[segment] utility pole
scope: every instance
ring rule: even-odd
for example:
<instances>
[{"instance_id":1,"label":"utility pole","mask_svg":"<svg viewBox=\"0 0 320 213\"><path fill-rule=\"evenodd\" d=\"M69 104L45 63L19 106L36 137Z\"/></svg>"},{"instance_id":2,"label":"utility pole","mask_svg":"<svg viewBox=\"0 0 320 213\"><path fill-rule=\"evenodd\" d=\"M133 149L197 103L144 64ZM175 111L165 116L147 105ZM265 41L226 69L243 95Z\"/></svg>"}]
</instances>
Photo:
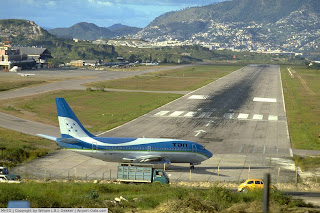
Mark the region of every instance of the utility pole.
<instances>
[{"instance_id":1,"label":"utility pole","mask_svg":"<svg viewBox=\"0 0 320 213\"><path fill-rule=\"evenodd\" d=\"M268 213L269 211L269 199L270 183L270 174L268 173L264 175L264 178L263 182L264 180L263 196L263 213Z\"/></svg>"},{"instance_id":2,"label":"utility pole","mask_svg":"<svg viewBox=\"0 0 320 213\"><path fill-rule=\"evenodd\" d=\"M0 147L1 152L2 150L2 155L1 160L2 158L2 166L4 166L4 150L7 148L4 147Z\"/></svg>"}]
</instances>

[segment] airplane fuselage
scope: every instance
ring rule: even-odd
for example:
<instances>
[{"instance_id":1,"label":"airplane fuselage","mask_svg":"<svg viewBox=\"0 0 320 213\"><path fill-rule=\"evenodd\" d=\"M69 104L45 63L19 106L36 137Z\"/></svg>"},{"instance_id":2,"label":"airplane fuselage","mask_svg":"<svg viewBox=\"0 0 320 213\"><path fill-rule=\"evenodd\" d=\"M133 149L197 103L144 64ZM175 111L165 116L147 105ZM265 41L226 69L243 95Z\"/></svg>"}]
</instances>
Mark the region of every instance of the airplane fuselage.
<instances>
[{"instance_id":1,"label":"airplane fuselage","mask_svg":"<svg viewBox=\"0 0 320 213\"><path fill-rule=\"evenodd\" d=\"M141 156L157 156L160 158L168 159L173 163L190 163L197 164L211 157L213 155L202 147L202 146L193 142L181 140L163 139L135 138L111 138L95 137L91 139L98 141L91 144L85 142L87 138L79 139L69 139L75 141L72 143L67 143L61 142L66 139L58 140L57 142L60 147L74 151L84 155L100 159L105 161L116 162L130 162L129 156L133 158L137 158Z\"/></svg>"}]
</instances>

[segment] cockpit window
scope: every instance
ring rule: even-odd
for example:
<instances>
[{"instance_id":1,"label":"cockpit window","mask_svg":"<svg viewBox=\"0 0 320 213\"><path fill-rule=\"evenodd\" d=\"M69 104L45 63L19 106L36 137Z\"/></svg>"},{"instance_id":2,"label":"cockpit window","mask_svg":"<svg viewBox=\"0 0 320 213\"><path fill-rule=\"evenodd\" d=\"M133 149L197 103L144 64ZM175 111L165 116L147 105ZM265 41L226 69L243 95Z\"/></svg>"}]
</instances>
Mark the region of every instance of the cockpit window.
<instances>
[{"instance_id":1,"label":"cockpit window","mask_svg":"<svg viewBox=\"0 0 320 213\"><path fill-rule=\"evenodd\" d=\"M200 148L203 150L205 150L205 147L203 146Z\"/></svg>"}]
</instances>

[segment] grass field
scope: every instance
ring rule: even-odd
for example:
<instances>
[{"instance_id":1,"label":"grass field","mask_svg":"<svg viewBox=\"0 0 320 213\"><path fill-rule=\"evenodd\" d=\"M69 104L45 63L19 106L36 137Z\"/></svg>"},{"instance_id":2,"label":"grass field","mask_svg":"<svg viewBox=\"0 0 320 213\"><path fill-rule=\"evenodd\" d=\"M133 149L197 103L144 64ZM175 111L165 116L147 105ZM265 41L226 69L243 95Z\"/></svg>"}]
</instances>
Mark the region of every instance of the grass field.
<instances>
[{"instance_id":1,"label":"grass field","mask_svg":"<svg viewBox=\"0 0 320 213\"><path fill-rule=\"evenodd\" d=\"M306 69L305 66L297 66L291 67L291 71L294 77L290 76L286 66L282 66L281 70L285 100L290 134L293 147L297 149L301 149L320 150L320 144L319 140L320 126L320 71L318 70Z\"/></svg>"},{"instance_id":2,"label":"grass field","mask_svg":"<svg viewBox=\"0 0 320 213\"><path fill-rule=\"evenodd\" d=\"M40 183L31 182L20 184L0 184L0 207L5 208L9 200L29 200L32 208L61 208L65 207L76 208L107 208L113 212L247 212L250 208L252 212L260 212L262 208L262 191L249 192L249 194L237 193L221 187L199 188L173 186L171 185L145 184L104 184L82 183L59 183L55 182L47 183ZM301 201L295 201L279 191L271 193L270 199L270 208L271 212L296 212L301 207L309 207ZM116 198L122 196L128 200L117 203L112 201Z\"/></svg>"},{"instance_id":3,"label":"grass field","mask_svg":"<svg viewBox=\"0 0 320 213\"><path fill-rule=\"evenodd\" d=\"M44 83L46 81L27 81L11 80L7 80L1 79L0 82L0 92L2 91L6 91L19 88L26 87L30 86Z\"/></svg>"},{"instance_id":4,"label":"grass field","mask_svg":"<svg viewBox=\"0 0 320 213\"><path fill-rule=\"evenodd\" d=\"M207 84L232 72L236 70L241 68L241 66L224 66L204 65L200 65L202 66L187 67L179 69L159 72L155 72L144 76L137 76L129 78L87 84L88 87L103 88L121 89L153 91L187 91L194 90Z\"/></svg>"},{"instance_id":5,"label":"grass field","mask_svg":"<svg viewBox=\"0 0 320 213\"><path fill-rule=\"evenodd\" d=\"M0 150L4 149L0 153L0 158L3 166L11 167L21 163L35 159L39 157L47 154L58 148L58 147L54 142L34 136L27 135L17 132L1 128L0 129Z\"/></svg>"},{"instance_id":6,"label":"grass field","mask_svg":"<svg viewBox=\"0 0 320 213\"><path fill-rule=\"evenodd\" d=\"M317 172L319 171L320 163L320 157L306 157L294 156L294 160L296 165L300 167L302 171Z\"/></svg>"},{"instance_id":7,"label":"grass field","mask_svg":"<svg viewBox=\"0 0 320 213\"><path fill-rule=\"evenodd\" d=\"M85 91L58 91L35 96L19 98L11 100L0 101L0 110L6 113L8 113L31 120L42 122L52 125L58 126L57 113L55 103L55 97L64 97L83 124L89 131L96 132L105 131L125 123L138 117L171 101L182 96L181 95L173 94L136 93L132 92L115 92Z\"/></svg>"}]
</instances>

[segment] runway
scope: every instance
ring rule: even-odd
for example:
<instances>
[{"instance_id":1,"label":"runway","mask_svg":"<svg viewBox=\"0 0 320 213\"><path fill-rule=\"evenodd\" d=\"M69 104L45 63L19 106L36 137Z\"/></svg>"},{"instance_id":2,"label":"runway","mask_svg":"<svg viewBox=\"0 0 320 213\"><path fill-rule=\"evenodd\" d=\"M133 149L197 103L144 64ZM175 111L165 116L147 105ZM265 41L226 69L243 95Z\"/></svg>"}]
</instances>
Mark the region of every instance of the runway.
<instances>
[{"instance_id":1,"label":"runway","mask_svg":"<svg viewBox=\"0 0 320 213\"><path fill-rule=\"evenodd\" d=\"M295 166L292 160L292 154L287 125L287 121L284 104L279 66L262 66L250 65L236 71L216 81L140 117L126 124L98 135L106 137L152 137L185 139L201 143L214 154L212 158L197 166L190 177L189 164L174 164L167 170L172 181L242 181L249 177L262 178L265 172L270 172L274 181L285 182L294 181L296 175ZM114 177L117 164L103 162L95 159L84 157L65 150L29 163L17 169L21 172L37 173L39 177L49 173L54 177L66 177L76 169L78 177L97 178L104 176L106 171L110 171L110 177ZM29 126L31 132L37 131L37 127ZM56 135L56 128L52 128L51 131Z\"/></svg>"},{"instance_id":2,"label":"runway","mask_svg":"<svg viewBox=\"0 0 320 213\"><path fill-rule=\"evenodd\" d=\"M118 128L100 135L103 136L128 137L132 135L136 137L146 137L177 138L199 142L204 145L215 154L254 154L270 156L291 156L292 152L288 134L287 123L283 99L279 67L278 66L266 67L258 67L248 66L206 86L188 94L179 99Z\"/></svg>"}]
</instances>

